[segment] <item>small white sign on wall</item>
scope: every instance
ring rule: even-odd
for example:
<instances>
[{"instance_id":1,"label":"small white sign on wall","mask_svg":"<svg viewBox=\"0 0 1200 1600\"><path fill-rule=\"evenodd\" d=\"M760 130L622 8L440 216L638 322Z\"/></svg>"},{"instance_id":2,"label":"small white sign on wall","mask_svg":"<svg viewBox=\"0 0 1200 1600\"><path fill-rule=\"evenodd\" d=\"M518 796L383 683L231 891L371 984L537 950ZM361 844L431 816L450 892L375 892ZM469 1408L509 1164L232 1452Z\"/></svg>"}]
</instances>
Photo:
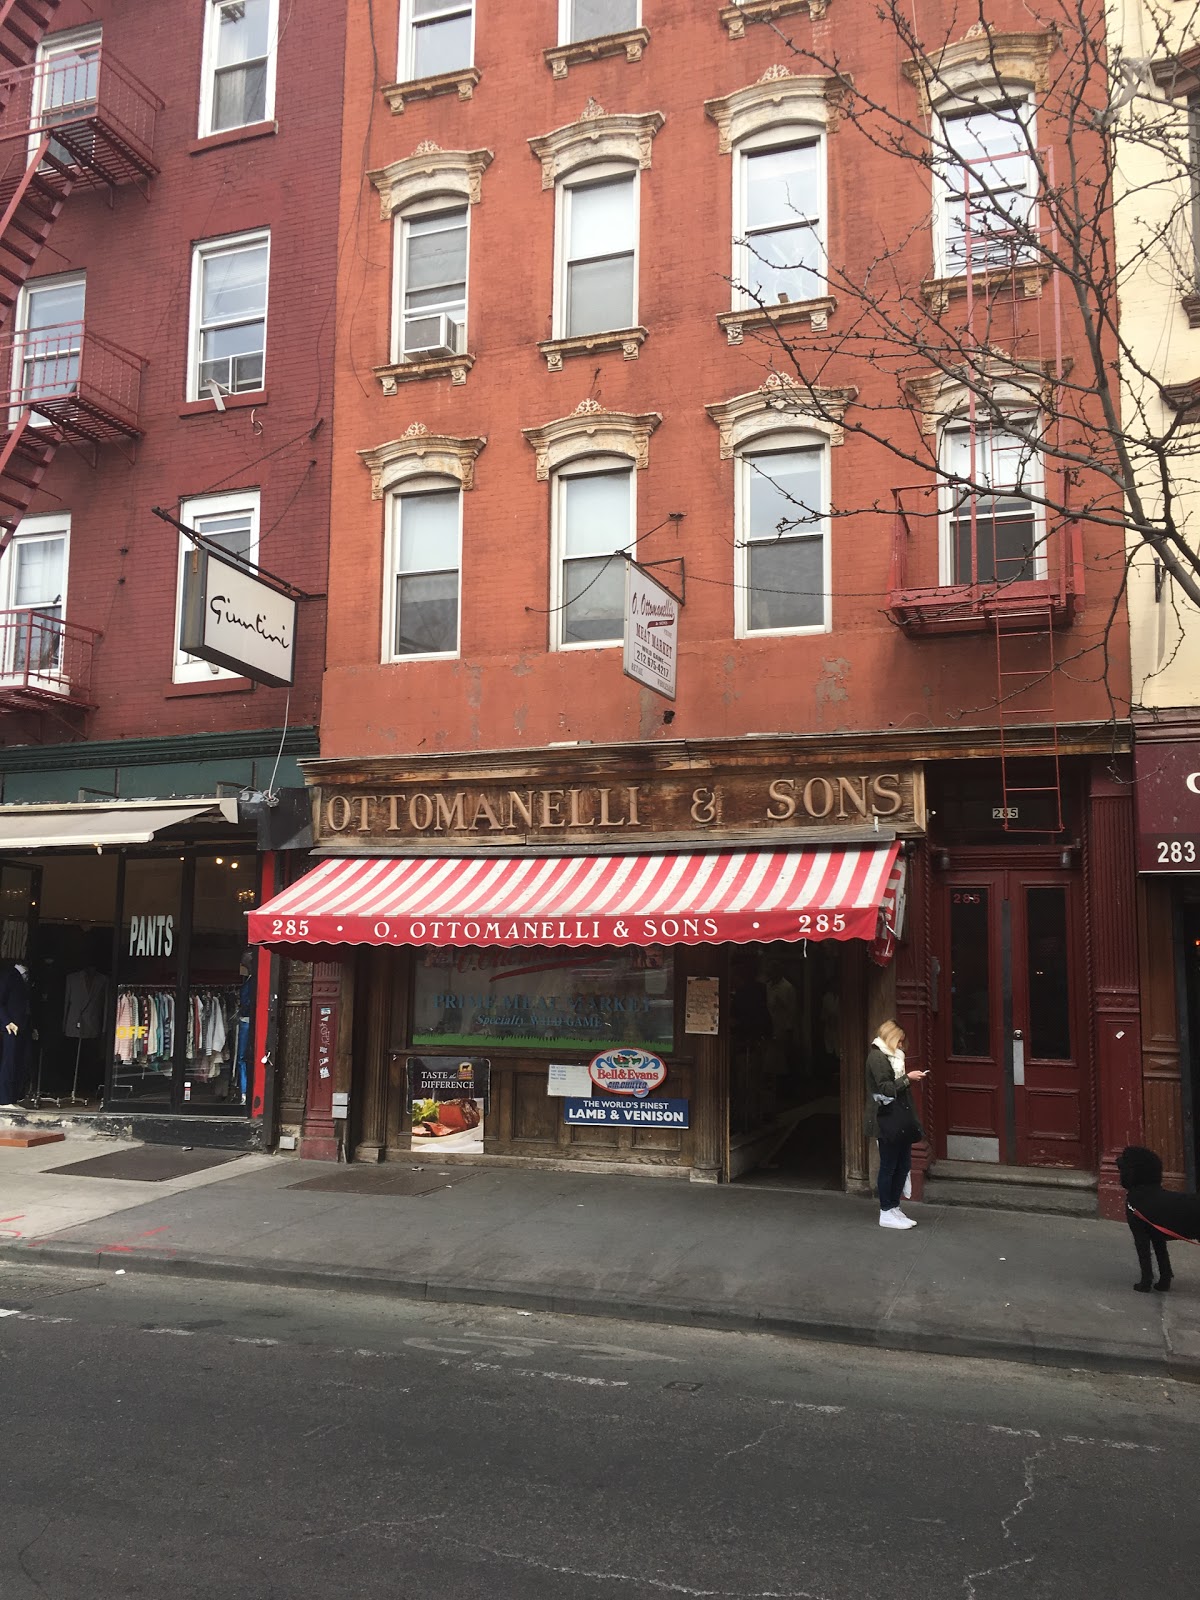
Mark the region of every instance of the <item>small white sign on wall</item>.
<instances>
[{"instance_id":1,"label":"small white sign on wall","mask_svg":"<svg viewBox=\"0 0 1200 1600\"><path fill-rule=\"evenodd\" d=\"M547 1093L551 1096L575 1098L589 1097L592 1093L592 1084L587 1064L552 1064L548 1068Z\"/></svg>"}]
</instances>

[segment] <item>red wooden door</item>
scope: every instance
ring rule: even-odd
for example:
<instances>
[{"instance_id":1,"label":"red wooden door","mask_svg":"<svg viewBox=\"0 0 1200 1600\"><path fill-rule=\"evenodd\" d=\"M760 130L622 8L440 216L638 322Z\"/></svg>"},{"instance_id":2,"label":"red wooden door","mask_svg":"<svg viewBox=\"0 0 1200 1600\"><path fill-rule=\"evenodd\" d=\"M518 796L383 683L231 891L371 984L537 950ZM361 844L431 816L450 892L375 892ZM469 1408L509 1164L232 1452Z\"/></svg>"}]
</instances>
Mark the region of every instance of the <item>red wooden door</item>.
<instances>
[{"instance_id":1,"label":"red wooden door","mask_svg":"<svg viewBox=\"0 0 1200 1600\"><path fill-rule=\"evenodd\" d=\"M939 1154L947 1157L1010 1164L1086 1168L1092 1160L1091 1111L1077 876L1065 870L961 869L947 873L942 885L941 948L933 1070Z\"/></svg>"}]
</instances>

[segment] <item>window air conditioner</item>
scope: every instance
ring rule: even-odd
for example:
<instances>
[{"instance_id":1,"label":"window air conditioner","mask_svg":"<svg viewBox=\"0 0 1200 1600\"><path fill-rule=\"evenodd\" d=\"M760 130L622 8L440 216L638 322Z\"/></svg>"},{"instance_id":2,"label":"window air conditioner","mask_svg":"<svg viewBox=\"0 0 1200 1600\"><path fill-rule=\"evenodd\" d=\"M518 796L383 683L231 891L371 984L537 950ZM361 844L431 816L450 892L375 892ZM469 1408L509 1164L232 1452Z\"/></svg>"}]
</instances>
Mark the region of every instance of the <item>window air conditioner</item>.
<instances>
[{"instance_id":1,"label":"window air conditioner","mask_svg":"<svg viewBox=\"0 0 1200 1600\"><path fill-rule=\"evenodd\" d=\"M405 326L405 355L408 360L438 356L450 356L461 353L464 325L445 313L411 319Z\"/></svg>"}]
</instances>

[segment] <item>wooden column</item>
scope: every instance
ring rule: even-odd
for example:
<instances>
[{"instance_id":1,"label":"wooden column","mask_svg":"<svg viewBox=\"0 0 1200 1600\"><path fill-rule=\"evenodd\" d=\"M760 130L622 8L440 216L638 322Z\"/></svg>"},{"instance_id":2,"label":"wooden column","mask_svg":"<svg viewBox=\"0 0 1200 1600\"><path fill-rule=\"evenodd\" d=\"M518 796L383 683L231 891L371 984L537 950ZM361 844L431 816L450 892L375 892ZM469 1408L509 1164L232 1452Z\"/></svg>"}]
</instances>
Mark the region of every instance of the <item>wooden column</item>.
<instances>
[{"instance_id":1,"label":"wooden column","mask_svg":"<svg viewBox=\"0 0 1200 1600\"><path fill-rule=\"evenodd\" d=\"M906 930L896 952L896 1016L907 1037L906 1054L913 1066L923 1070L932 1067L932 1020L930 1010L930 915L931 905L930 850L924 840L908 858ZM914 1199L921 1200L935 1138L932 1089L923 1084L915 1090L914 1102L927 1137L913 1149L912 1185Z\"/></svg>"},{"instance_id":2,"label":"wooden column","mask_svg":"<svg viewBox=\"0 0 1200 1600\"><path fill-rule=\"evenodd\" d=\"M1176 985L1174 879L1142 875L1138 882L1141 992L1143 1126L1145 1143L1159 1154L1164 1164L1164 1180L1168 1186L1183 1187L1187 1185L1178 998Z\"/></svg>"},{"instance_id":3,"label":"wooden column","mask_svg":"<svg viewBox=\"0 0 1200 1600\"><path fill-rule=\"evenodd\" d=\"M1124 1212L1124 1195L1117 1176L1116 1159L1124 1145L1142 1142L1142 1072L1138 969L1135 841L1131 771L1114 777L1106 764L1096 761L1090 773L1085 841L1085 870L1089 964L1092 989L1095 1100L1098 1116L1099 1176L1099 1214L1117 1220Z\"/></svg>"},{"instance_id":4,"label":"wooden column","mask_svg":"<svg viewBox=\"0 0 1200 1600\"><path fill-rule=\"evenodd\" d=\"M699 946L676 949L676 980L679 987L676 1010L678 1042L685 1044L694 1058L690 1108L692 1147L691 1181L715 1183L726 1179L729 1085L730 1002L727 946ZM686 983L688 975L719 978L719 1032L715 1035L683 1035L683 1013L686 1001Z\"/></svg>"},{"instance_id":5,"label":"wooden column","mask_svg":"<svg viewBox=\"0 0 1200 1600\"><path fill-rule=\"evenodd\" d=\"M410 1031L410 999L412 984L413 951L408 946L393 950L389 983L392 1001L389 1014L387 1078L386 1146L389 1155L409 1155L411 1131L408 1115L406 1062L409 1052L407 1045Z\"/></svg>"},{"instance_id":6,"label":"wooden column","mask_svg":"<svg viewBox=\"0 0 1200 1600\"><path fill-rule=\"evenodd\" d=\"M333 1094L336 1089L349 1088L350 1039L353 1021L353 960L345 964L338 962L315 963L313 973L305 1111L299 1149L302 1158L336 1160L338 1156L338 1136L333 1117Z\"/></svg>"},{"instance_id":7,"label":"wooden column","mask_svg":"<svg viewBox=\"0 0 1200 1600\"><path fill-rule=\"evenodd\" d=\"M380 1162L387 1147L388 1086L388 1052L390 1021L392 952L386 949L371 948L360 959L359 999L361 1026L355 1030L356 1083L357 1113L353 1121L357 1131L353 1155L355 1162Z\"/></svg>"},{"instance_id":8,"label":"wooden column","mask_svg":"<svg viewBox=\"0 0 1200 1600\"><path fill-rule=\"evenodd\" d=\"M860 1191L870 1187L870 1157L863 1131L863 1118L865 1106L865 1058L875 1023L869 1010L867 965L869 959L861 941L851 941L841 947L841 985L839 1009L839 1044L844 1188L848 1191Z\"/></svg>"}]
</instances>

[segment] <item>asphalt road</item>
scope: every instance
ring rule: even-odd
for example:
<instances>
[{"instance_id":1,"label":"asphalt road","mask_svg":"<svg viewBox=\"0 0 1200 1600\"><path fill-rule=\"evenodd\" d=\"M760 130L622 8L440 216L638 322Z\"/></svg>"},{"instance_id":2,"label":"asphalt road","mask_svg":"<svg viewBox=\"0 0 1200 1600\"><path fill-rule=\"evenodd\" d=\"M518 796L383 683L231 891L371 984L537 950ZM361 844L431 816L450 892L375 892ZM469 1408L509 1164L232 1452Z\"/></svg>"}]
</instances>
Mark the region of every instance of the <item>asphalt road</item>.
<instances>
[{"instance_id":1,"label":"asphalt road","mask_svg":"<svg viewBox=\"0 0 1200 1600\"><path fill-rule=\"evenodd\" d=\"M614 1600L691 1596L765 1600L988 1600L1017 1595L1059 1600L1191 1600L1200 1567L1196 1482L1200 1448L1200 1390L1156 1380L1089 1375L636 1325L45 1268L0 1269L0 1600Z\"/></svg>"}]
</instances>

